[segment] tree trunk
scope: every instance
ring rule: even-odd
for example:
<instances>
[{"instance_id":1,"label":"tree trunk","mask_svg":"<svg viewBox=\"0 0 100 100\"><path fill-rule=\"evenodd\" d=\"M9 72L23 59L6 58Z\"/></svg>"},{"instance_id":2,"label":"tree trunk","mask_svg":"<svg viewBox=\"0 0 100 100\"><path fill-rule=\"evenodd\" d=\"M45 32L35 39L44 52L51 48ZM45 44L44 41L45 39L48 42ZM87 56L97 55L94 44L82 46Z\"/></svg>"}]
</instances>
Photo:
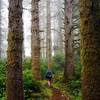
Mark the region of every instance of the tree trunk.
<instances>
[{"instance_id":1,"label":"tree trunk","mask_svg":"<svg viewBox=\"0 0 100 100\"><path fill-rule=\"evenodd\" d=\"M32 33L31 42L32 56L32 70L33 76L36 80L40 80L41 79L40 70L40 42L39 27L39 13L38 15L39 11L38 2L40 1L36 0L32 0L32 28L31 29Z\"/></svg>"},{"instance_id":2,"label":"tree trunk","mask_svg":"<svg viewBox=\"0 0 100 100\"><path fill-rule=\"evenodd\" d=\"M46 52L47 62L48 68L51 68L51 54L52 56L51 51L51 19L50 6L50 0L47 0L47 29L46 42Z\"/></svg>"},{"instance_id":3,"label":"tree trunk","mask_svg":"<svg viewBox=\"0 0 100 100\"><path fill-rule=\"evenodd\" d=\"M72 2L71 1L73 0L65 0L65 60L64 75L64 82L66 83L73 73L74 66L73 57L73 53L72 38Z\"/></svg>"},{"instance_id":4,"label":"tree trunk","mask_svg":"<svg viewBox=\"0 0 100 100\"><path fill-rule=\"evenodd\" d=\"M80 16L81 20L80 18L81 32L81 59L83 67L82 74L82 100L100 100L100 0L80 0Z\"/></svg>"},{"instance_id":5,"label":"tree trunk","mask_svg":"<svg viewBox=\"0 0 100 100\"><path fill-rule=\"evenodd\" d=\"M6 83L7 81L6 87L7 85L7 100L24 100L23 86L22 71L22 51L23 35L23 29L22 14L22 0L9 0L9 26L8 41L7 57L7 73L6 71L7 76L7 80Z\"/></svg>"}]
</instances>

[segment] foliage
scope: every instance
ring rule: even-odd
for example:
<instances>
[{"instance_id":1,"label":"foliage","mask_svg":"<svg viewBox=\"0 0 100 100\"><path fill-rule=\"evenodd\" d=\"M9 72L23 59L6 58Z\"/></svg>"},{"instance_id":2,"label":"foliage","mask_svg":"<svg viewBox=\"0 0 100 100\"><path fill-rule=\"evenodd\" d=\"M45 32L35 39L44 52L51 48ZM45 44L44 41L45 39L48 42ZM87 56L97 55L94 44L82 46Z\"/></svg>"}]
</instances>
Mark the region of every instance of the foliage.
<instances>
[{"instance_id":1,"label":"foliage","mask_svg":"<svg viewBox=\"0 0 100 100\"><path fill-rule=\"evenodd\" d=\"M81 93L80 91L81 87L80 83L81 83L80 79L81 73L81 67L80 60L79 56L76 57L75 62L75 71L72 77L69 81L68 84L63 84L62 80L63 78L63 73L64 59L64 55L54 55L52 59L53 76L53 87L55 87L61 89L61 91L62 91L66 94L70 96L71 100L81 100ZM47 82L46 80L38 81L34 80L32 75L31 68L31 59L29 58L23 60L23 70L24 82L24 86L25 100L30 100L34 98L34 100L45 100L45 98L49 98L50 97L52 93L50 89L48 88L47 87ZM0 61L0 100L5 100L5 79L6 81L5 73L6 63L5 63L6 61L4 60L2 61ZM41 71L42 79L45 79L45 75L47 68L47 66L46 59L41 59L40 61L41 65L40 68L41 66Z\"/></svg>"},{"instance_id":2,"label":"foliage","mask_svg":"<svg viewBox=\"0 0 100 100\"><path fill-rule=\"evenodd\" d=\"M23 70L30 69L31 69L31 58L25 58L23 61Z\"/></svg>"},{"instance_id":3,"label":"foliage","mask_svg":"<svg viewBox=\"0 0 100 100\"><path fill-rule=\"evenodd\" d=\"M42 59L41 58L40 63L41 75L43 79L45 79L45 75L47 70L47 66L46 59Z\"/></svg>"},{"instance_id":4,"label":"foliage","mask_svg":"<svg viewBox=\"0 0 100 100\"><path fill-rule=\"evenodd\" d=\"M52 63L53 71L54 73L60 70L63 70L64 66L64 54L58 54L54 55L52 59Z\"/></svg>"},{"instance_id":5,"label":"foliage","mask_svg":"<svg viewBox=\"0 0 100 100\"><path fill-rule=\"evenodd\" d=\"M48 97L50 96L51 92L43 83L45 82L43 81L38 81L33 79L32 76L33 78L32 73L30 69L27 69L23 71L24 75L24 86L25 100L29 100L33 98L36 100L42 100L43 98L43 100Z\"/></svg>"},{"instance_id":6,"label":"foliage","mask_svg":"<svg viewBox=\"0 0 100 100\"><path fill-rule=\"evenodd\" d=\"M5 67L6 65L5 60L0 60L0 100L3 99L1 100L6 100L4 99L5 97L5 78L6 80L5 73Z\"/></svg>"},{"instance_id":7,"label":"foliage","mask_svg":"<svg viewBox=\"0 0 100 100\"><path fill-rule=\"evenodd\" d=\"M51 94L50 88L49 90L45 85L47 83L43 81L39 81L33 80L31 70L31 59L24 59L23 64L23 70L24 82L24 86L25 100L29 100L34 98L36 100L43 100L41 99L45 100L45 98L49 97ZM5 64L6 61L4 61L0 60L0 100L6 100L5 95L6 97L6 88L5 84L6 76L5 77L6 73L5 75L6 62Z\"/></svg>"}]
</instances>

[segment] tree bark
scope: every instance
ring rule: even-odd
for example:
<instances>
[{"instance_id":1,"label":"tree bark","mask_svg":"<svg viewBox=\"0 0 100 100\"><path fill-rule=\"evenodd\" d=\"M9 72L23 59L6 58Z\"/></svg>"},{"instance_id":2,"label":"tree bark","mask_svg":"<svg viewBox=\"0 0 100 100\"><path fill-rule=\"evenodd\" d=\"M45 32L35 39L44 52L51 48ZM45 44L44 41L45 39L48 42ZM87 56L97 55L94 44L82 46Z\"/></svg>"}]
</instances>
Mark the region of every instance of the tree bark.
<instances>
[{"instance_id":1,"label":"tree bark","mask_svg":"<svg viewBox=\"0 0 100 100\"><path fill-rule=\"evenodd\" d=\"M32 56L32 70L33 76L36 80L40 80L41 79L40 70L40 42L39 27L39 8L38 4L39 0L32 0L32 25L31 29L32 33L31 42Z\"/></svg>"},{"instance_id":2,"label":"tree bark","mask_svg":"<svg viewBox=\"0 0 100 100\"><path fill-rule=\"evenodd\" d=\"M51 19L50 6L50 0L47 0L47 29L46 42L46 52L47 62L48 68L51 68L51 54L52 56L51 51Z\"/></svg>"},{"instance_id":3,"label":"tree bark","mask_svg":"<svg viewBox=\"0 0 100 100\"><path fill-rule=\"evenodd\" d=\"M73 52L72 37L72 2L71 1L73 0L65 0L65 60L64 75L64 82L66 83L73 73L74 67L73 56Z\"/></svg>"},{"instance_id":4,"label":"tree bark","mask_svg":"<svg viewBox=\"0 0 100 100\"><path fill-rule=\"evenodd\" d=\"M22 71L22 51L23 35L23 29L22 14L22 0L9 0L9 26L8 41L7 57L7 72L6 70L7 78L6 82L7 96L7 100L24 100L23 86Z\"/></svg>"},{"instance_id":5,"label":"tree bark","mask_svg":"<svg viewBox=\"0 0 100 100\"><path fill-rule=\"evenodd\" d=\"M100 100L100 0L80 0L80 17L81 33L81 59L83 67L82 74L82 100Z\"/></svg>"}]
</instances>

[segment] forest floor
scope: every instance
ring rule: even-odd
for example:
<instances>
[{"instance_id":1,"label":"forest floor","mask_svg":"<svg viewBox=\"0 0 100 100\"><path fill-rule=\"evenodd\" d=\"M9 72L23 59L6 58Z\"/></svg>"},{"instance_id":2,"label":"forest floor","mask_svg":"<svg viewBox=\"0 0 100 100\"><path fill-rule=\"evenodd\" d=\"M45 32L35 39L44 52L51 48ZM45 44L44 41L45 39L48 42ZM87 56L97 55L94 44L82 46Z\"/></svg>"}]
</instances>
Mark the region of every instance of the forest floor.
<instances>
[{"instance_id":1,"label":"forest floor","mask_svg":"<svg viewBox=\"0 0 100 100\"><path fill-rule=\"evenodd\" d=\"M62 93L59 89L53 88L52 89L53 94L51 100L69 100L69 98Z\"/></svg>"}]
</instances>

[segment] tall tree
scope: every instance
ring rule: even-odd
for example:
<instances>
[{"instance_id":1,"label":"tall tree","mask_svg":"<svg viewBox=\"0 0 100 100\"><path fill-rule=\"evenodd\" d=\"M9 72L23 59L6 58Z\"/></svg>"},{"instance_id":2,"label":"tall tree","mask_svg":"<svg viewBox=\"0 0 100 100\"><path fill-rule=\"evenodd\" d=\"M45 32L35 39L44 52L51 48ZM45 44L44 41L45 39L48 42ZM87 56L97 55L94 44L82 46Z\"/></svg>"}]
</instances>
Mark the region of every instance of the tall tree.
<instances>
[{"instance_id":1,"label":"tall tree","mask_svg":"<svg viewBox=\"0 0 100 100\"><path fill-rule=\"evenodd\" d=\"M47 0L47 28L46 41L46 54L48 67L51 67L51 54L52 56L51 51L51 18L50 5L50 0Z\"/></svg>"},{"instance_id":2,"label":"tall tree","mask_svg":"<svg viewBox=\"0 0 100 100\"><path fill-rule=\"evenodd\" d=\"M7 72L6 70L7 78L7 85L6 83L7 89L7 100L24 100L23 86L22 71L22 51L23 35L23 29L22 14L22 0L9 0L9 26L8 41L7 57Z\"/></svg>"},{"instance_id":3,"label":"tall tree","mask_svg":"<svg viewBox=\"0 0 100 100\"><path fill-rule=\"evenodd\" d=\"M83 67L82 74L82 100L100 100L100 0L80 0L80 17L81 33L81 59Z\"/></svg>"},{"instance_id":4,"label":"tall tree","mask_svg":"<svg viewBox=\"0 0 100 100\"><path fill-rule=\"evenodd\" d=\"M32 0L31 5L32 3L32 25L31 29L32 33L31 42L32 56L32 72L35 79L37 80L41 79L40 70L40 42L39 27L39 5L38 7L39 0Z\"/></svg>"},{"instance_id":5,"label":"tall tree","mask_svg":"<svg viewBox=\"0 0 100 100\"><path fill-rule=\"evenodd\" d=\"M65 60L64 75L64 82L67 82L70 77L71 76L73 72L73 67L74 69L73 64L74 66L73 61L73 53L72 38L72 0L65 0L65 24L64 22L65 26Z\"/></svg>"}]
</instances>

